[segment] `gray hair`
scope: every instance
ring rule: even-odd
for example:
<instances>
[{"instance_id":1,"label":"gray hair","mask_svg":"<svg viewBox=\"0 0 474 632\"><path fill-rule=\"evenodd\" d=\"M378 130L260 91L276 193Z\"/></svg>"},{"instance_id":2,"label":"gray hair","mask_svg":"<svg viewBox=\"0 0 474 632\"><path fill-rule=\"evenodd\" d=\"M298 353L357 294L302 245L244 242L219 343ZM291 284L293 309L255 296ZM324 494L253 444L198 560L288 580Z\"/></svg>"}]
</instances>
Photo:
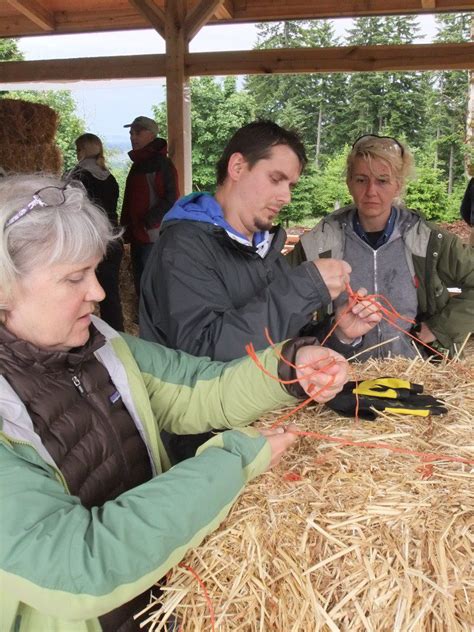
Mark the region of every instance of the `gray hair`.
<instances>
[{"instance_id":1,"label":"gray hair","mask_svg":"<svg viewBox=\"0 0 474 632\"><path fill-rule=\"evenodd\" d=\"M90 201L81 183L65 181L49 175L12 175L0 178L0 229L2 236L0 251L0 317L6 306L4 303L11 293L19 279L38 267L58 263L67 263L76 264L94 257L101 257L105 255L109 243L118 237L104 212ZM58 188L60 201L50 206L37 205L23 214L19 213L31 205L33 195L48 187Z\"/></svg>"}]
</instances>

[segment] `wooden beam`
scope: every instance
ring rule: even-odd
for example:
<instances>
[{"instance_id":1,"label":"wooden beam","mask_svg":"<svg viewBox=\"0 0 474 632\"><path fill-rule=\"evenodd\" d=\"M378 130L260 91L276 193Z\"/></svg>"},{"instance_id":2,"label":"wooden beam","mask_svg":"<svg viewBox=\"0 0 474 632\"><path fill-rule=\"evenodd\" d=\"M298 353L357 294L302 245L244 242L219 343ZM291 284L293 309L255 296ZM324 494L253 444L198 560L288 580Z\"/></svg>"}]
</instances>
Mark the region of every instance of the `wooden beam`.
<instances>
[{"instance_id":1,"label":"wooden beam","mask_svg":"<svg viewBox=\"0 0 474 632\"><path fill-rule=\"evenodd\" d=\"M166 73L166 55L151 55L104 57L16 62L0 62L0 83L28 83L57 82L114 79L139 79L157 77L164 77Z\"/></svg>"},{"instance_id":2,"label":"wooden beam","mask_svg":"<svg viewBox=\"0 0 474 632\"><path fill-rule=\"evenodd\" d=\"M468 70L474 68L474 43L449 43L442 44L366 46L261 50L209 53L193 53L186 57L186 72L191 76L212 75L210 76L285 73L308 73L397 71L438 70Z\"/></svg>"},{"instance_id":3,"label":"wooden beam","mask_svg":"<svg viewBox=\"0 0 474 632\"><path fill-rule=\"evenodd\" d=\"M421 5L422 9L424 9L431 10L436 8L436 0L421 0Z\"/></svg>"},{"instance_id":4,"label":"wooden beam","mask_svg":"<svg viewBox=\"0 0 474 632\"><path fill-rule=\"evenodd\" d=\"M214 15L217 20L232 20L234 13L234 4L233 0L224 0L220 6L216 8Z\"/></svg>"},{"instance_id":5,"label":"wooden beam","mask_svg":"<svg viewBox=\"0 0 474 632\"><path fill-rule=\"evenodd\" d=\"M435 9L423 9L420 0L299 0L291 3L280 0L235 0L231 3L227 0L224 6L232 8L231 17L214 16L209 20L209 24L228 20L237 23L291 19L354 17L368 15L381 15L412 14L474 11L474 0L436 0ZM58 11L54 15L56 24L55 33L60 34L150 28L150 20L133 6L125 4L117 6L108 0L97 0L97 5L92 8L88 6L79 10ZM6 0L0 0L0 37L17 37L41 34L41 29L29 19L17 13L6 14L3 8ZM146 0L159 9L151 0ZM74 2L73 7L81 6Z\"/></svg>"},{"instance_id":6,"label":"wooden beam","mask_svg":"<svg viewBox=\"0 0 474 632\"><path fill-rule=\"evenodd\" d=\"M8 0L8 3L16 9L23 15L36 25L40 27L41 30L46 31L55 31L55 24L54 15L34 0Z\"/></svg>"},{"instance_id":7,"label":"wooden beam","mask_svg":"<svg viewBox=\"0 0 474 632\"><path fill-rule=\"evenodd\" d=\"M185 35L186 0L166 0L165 7L166 21L166 89L168 131L168 144L170 157L173 161L178 173L179 187L181 195L191 192L192 188L191 131L190 93L189 79L185 74L185 57L188 51Z\"/></svg>"},{"instance_id":8,"label":"wooden beam","mask_svg":"<svg viewBox=\"0 0 474 632\"><path fill-rule=\"evenodd\" d=\"M200 0L192 9L186 17L184 27L184 32L187 42L190 42L203 26L208 23L209 19L213 16L217 8L223 5L224 0Z\"/></svg>"},{"instance_id":9,"label":"wooden beam","mask_svg":"<svg viewBox=\"0 0 474 632\"><path fill-rule=\"evenodd\" d=\"M348 72L443 70L474 70L474 42L462 43L324 48L307 48L207 53L188 53L184 55L185 70L182 76L255 74L327 72ZM137 55L129 56L53 60L6 62L0 63L0 83L23 83L61 81L156 78L166 76L167 55Z\"/></svg>"},{"instance_id":10,"label":"wooden beam","mask_svg":"<svg viewBox=\"0 0 474 632\"><path fill-rule=\"evenodd\" d=\"M144 16L151 26L164 38L165 36L165 14L162 8L156 5L153 0L128 0L131 5L136 8L139 13Z\"/></svg>"}]
</instances>

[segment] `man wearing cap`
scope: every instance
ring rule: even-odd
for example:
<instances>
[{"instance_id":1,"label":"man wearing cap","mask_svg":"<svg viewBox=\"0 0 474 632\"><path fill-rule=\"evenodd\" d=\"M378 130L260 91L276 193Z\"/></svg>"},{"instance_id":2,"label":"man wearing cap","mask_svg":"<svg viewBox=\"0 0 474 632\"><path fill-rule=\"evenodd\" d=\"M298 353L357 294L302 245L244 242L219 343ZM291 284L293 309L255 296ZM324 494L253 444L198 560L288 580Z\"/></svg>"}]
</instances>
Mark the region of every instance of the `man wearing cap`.
<instances>
[{"instance_id":1,"label":"man wearing cap","mask_svg":"<svg viewBox=\"0 0 474 632\"><path fill-rule=\"evenodd\" d=\"M156 241L163 216L179 197L177 175L176 169L167 155L167 143L165 139L158 137L158 126L154 120L145 116L137 116L133 122L123 126L130 128L130 135L132 150L128 153L133 163L127 177L120 224L125 227L124 239L130 246L135 289L138 297L140 290L140 281L143 270L154 241Z\"/></svg>"}]
</instances>

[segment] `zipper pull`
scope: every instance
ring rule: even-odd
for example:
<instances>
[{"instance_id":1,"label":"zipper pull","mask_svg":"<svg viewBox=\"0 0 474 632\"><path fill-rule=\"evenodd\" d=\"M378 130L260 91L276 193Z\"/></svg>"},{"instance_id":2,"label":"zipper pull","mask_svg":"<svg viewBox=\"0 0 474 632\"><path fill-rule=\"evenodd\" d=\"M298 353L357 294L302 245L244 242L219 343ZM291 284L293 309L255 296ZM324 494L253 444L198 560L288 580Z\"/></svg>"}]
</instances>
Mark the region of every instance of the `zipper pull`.
<instances>
[{"instance_id":1,"label":"zipper pull","mask_svg":"<svg viewBox=\"0 0 474 632\"><path fill-rule=\"evenodd\" d=\"M80 394L80 395L84 395L85 393L85 389L84 389L80 380L76 375L73 375L71 379L73 384L76 388Z\"/></svg>"}]
</instances>

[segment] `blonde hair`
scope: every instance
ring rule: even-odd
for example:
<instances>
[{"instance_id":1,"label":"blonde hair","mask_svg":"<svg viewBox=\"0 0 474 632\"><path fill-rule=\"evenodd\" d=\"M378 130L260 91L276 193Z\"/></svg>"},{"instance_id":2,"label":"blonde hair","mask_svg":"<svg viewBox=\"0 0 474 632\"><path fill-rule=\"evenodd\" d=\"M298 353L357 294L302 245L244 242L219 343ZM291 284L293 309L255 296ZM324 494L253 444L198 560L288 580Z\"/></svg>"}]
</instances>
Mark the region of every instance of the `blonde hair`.
<instances>
[{"instance_id":1,"label":"blonde hair","mask_svg":"<svg viewBox=\"0 0 474 632\"><path fill-rule=\"evenodd\" d=\"M106 169L106 165L103 146L101 139L93 133L85 133L77 138L75 142L78 158L80 160L87 158L94 158L99 166L104 169Z\"/></svg>"},{"instance_id":2,"label":"blonde hair","mask_svg":"<svg viewBox=\"0 0 474 632\"><path fill-rule=\"evenodd\" d=\"M352 178L355 165L357 158L363 158L368 164L370 170L372 171L372 160L381 160L387 164L400 187L400 194L398 202L405 191L408 179L414 177L414 163L413 156L406 146L394 138L390 137L367 134L361 137L356 141L347 157L346 164L346 181L349 182Z\"/></svg>"}]
</instances>

